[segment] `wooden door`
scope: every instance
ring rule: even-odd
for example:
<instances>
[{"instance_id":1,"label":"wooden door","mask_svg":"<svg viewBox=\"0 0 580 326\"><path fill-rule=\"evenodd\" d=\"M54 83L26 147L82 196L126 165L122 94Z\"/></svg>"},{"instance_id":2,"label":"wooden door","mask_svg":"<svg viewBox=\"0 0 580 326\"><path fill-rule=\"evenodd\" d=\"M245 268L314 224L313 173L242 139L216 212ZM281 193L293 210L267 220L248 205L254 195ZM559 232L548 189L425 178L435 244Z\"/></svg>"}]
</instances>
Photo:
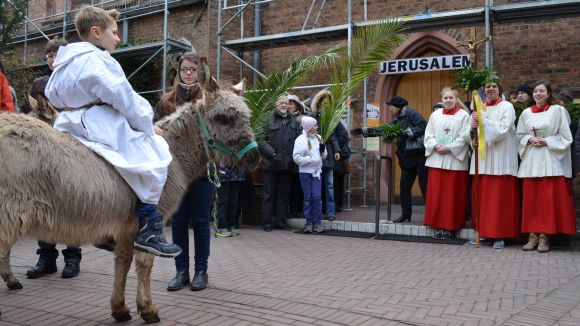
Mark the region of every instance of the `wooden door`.
<instances>
[{"instance_id":1,"label":"wooden door","mask_svg":"<svg viewBox=\"0 0 580 326\"><path fill-rule=\"evenodd\" d=\"M455 71L451 70L441 71L418 73L413 73L405 74L398 86L395 95L400 96L408 100L410 108L414 108L428 121L433 105L441 101L441 93L442 88L448 86L453 87L455 82ZM395 196L398 202L400 191L399 187L401 172L395 155L395 171L394 175L395 187ZM417 179L413 186L412 191L413 203L424 203ZM439 56L439 53L429 52L422 56L424 57Z\"/></svg>"}]
</instances>

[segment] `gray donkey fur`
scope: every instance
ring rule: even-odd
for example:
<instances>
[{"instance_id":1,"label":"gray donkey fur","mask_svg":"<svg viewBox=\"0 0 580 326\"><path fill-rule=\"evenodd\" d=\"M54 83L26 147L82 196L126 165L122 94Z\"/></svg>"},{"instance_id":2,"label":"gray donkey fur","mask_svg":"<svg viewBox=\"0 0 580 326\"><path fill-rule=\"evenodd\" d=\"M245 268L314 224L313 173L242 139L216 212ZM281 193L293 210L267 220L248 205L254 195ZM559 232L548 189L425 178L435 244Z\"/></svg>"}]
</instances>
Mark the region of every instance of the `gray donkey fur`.
<instances>
[{"instance_id":1,"label":"gray donkey fur","mask_svg":"<svg viewBox=\"0 0 580 326\"><path fill-rule=\"evenodd\" d=\"M113 167L69 135L55 130L46 123L32 117L13 113L0 113L0 274L10 290L21 289L22 285L13 275L10 266L10 249L21 236L30 235L45 242L72 245L95 244L112 237L116 242L115 255L115 277L111 302L112 316L118 321L131 320L131 315L125 303L125 288L127 276L133 257L133 240L138 227L135 211L137 197ZM250 112L243 100L232 93L218 88L210 74L206 58L201 58L197 77L204 94L204 99L193 105L187 104L175 113L158 122L157 126L163 129L173 157L168 176L159 204L159 210L167 219L175 212L190 182L205 175L206 165L209 160L194 112L200 112L213 136L235 152L254 140L249 121ZM154 256L136 251L136 270L138 277L137 310L147 323L159 321L157 308L151 303L150 276ZM258 150L254 149L243 156L239 163L241 168L254 169L259 160ZM230 158L222 153L210 151L214 161L230 163Z\"/></svg>"}]
</instances>

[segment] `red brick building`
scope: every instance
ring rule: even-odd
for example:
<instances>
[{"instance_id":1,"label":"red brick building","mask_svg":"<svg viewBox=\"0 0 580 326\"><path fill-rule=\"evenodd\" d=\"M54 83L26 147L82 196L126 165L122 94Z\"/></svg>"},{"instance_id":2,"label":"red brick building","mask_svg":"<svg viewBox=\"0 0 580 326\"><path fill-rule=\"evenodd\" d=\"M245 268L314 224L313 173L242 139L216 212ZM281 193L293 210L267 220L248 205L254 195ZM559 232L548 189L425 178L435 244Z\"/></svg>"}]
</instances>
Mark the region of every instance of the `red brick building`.
<instances>
[{"instance_id":1,"label":"red brick building","mask_svg":"<svg viewBox=\"0 0 580 326\"><path fill-rule=\"evenodd\" d=\"M479 38L486 34L486 28L493 37L486 52L484 45L477 50L479 67L490 63L502 78L505 89L515 88L519 84L548 78L558 88L571 90L576 99L580 98L580 42L577 37L580 33L580 1L570 0L535 1L499 0L396 1L376 0L257 0L248 5L249 0L184 0L180 1L167 1L169 12L167 23L169 40L177 40L183 37L189 39L198 52L207 54L214 69L221 79L237 81L243 76L252 80L254 74L249 65L264 73L285 69L292 60L315 54L320 54L339 42L346 42L349 30L381 18L402 18L405 22L407 40L394 51L390 59L398 59L468 53L465 48L457 46L456 42L469 39L469 27L475 27ZM140 48L122 50L127 55L151 56L159 47L159 42L164 39L164 0L123 0L115 1L67 0L67 17L63 19L64 0L47 1L31 0L29 4L29 17L48 35L67 33L69 40L74 40L74 9L83 4L97 4L107 8L117 7L122 13L119 29L124 41L141 40L145 42ZM351 127L362 126L364 102L377 102L384 106L384 102L394 94L406 97L412 106L428 118L433 104L439 101L441 88L454 82L454 72L449 70L395 75L374 75L369 78L366 94L360 89L352 106ZM27 35L16 36L17 47L14 54L33 62L42 58L45 41L31 24L27 24ZM373 152L366 154L367 167L363 166L361 155L353 155L352 187L358 188L364 184L362 173L366 171L366 187L369 192L369 199L373 197ZM330 79L327 73L315 73L308 80L307 85L329 84ZM303 99L321 88L308 88L295 91ZM382 109L381 121L389 121L388 113ZM360 198L363 193L359 190L353 190L353 196ZM362 147L362 141L358 139L353 142L356 147ZM382 147L381 152L386 154L389 149ZM242 64L234 56L247 62ZM218 42L222 45L218 52Z\"/></svg>"}]
</instances>

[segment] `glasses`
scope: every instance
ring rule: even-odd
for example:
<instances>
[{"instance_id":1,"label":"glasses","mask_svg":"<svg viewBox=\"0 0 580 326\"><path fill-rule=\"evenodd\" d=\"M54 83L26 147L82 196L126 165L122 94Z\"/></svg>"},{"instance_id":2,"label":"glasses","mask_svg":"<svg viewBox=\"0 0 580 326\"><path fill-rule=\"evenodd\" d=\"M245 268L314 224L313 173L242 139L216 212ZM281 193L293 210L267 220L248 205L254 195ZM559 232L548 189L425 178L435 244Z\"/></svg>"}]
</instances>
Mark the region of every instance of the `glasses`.
<instances>
[{"instance_id":1,"label":"glasses","mask_svg":"<svg viewBox=\"0 0 580 326\"><path fill-rule=\"evenodd\" d=\"M189 73L187 72L194 73L195 73L197 69L195 68L197 67L190 67L192 68L186 67L182 67L181 69L180 67L180 72L185 73Z\"/></svg>"},{"instance_id":2,"label":"glasses","mask_svg":"<svg viewBox=\"0 0 580 326\"><path fill-rule=\"evenodd\" d=\"M46 59L55 59L56 57L56 53L50 53L46 55Z\"/></svg>"}]
</instances>

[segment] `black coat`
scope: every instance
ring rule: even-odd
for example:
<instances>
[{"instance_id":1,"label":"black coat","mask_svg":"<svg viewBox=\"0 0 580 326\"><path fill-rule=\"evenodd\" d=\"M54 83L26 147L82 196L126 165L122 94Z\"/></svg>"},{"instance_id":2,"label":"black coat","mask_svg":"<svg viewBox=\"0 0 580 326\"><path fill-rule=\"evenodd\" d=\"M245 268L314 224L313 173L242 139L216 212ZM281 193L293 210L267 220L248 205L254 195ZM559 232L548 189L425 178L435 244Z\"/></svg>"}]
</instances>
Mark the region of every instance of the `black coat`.
<instances>
[{"instance_id":1,"label":"black coat","mask_svg":"<svg viewBox=\"0 0 580 326\"><path fill-rule=\"evenodd\" d=\"M263 170L270 171L289 170L293 168L295 164L292 157L295 139L299 136L301 130L298 127L295 117L288 113L285 118L276 110L267 120L265 127L266 133L265 141L259 144L259 149L262 156L262 166Z\"/></svg>"},{"instance_id":2,"label":"black coat","mask_svg":"<svg viewBox=\"0 0 580 326\"><path fill-rule=\"evenodd\" d=\"M398 158L399 164L402 169L407 169L417 165L424 165L426 160L425 153L409 154L411 155L405 153L405 146L407 139L423 136L426 128L427 122L420 113L413 109L405 107L397 117L393 121L393 123L397 123L401 125L402 129L402 132L397 141L397 145L396 154Z\"/></svg>"}]
</instances>

